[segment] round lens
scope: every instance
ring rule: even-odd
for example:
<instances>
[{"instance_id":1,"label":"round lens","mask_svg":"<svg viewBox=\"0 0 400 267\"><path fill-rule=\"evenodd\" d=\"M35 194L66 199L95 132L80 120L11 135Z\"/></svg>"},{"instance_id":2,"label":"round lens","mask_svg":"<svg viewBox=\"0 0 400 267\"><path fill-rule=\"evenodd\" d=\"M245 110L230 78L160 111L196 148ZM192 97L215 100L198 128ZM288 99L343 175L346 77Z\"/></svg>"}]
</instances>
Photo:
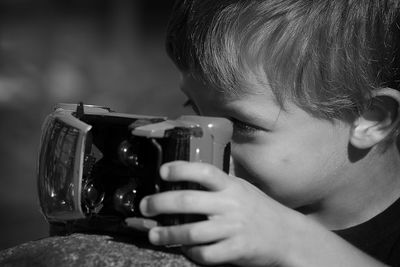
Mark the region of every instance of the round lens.
<instances>
[{"instance_id":1,"label":"round lens","mask_svg":"<svg viewBox=\"0 0 400 267\"><path fill-rule=\"evenodd\" d=\"M137 149L135 147L132 143L126 140L121 143L119 147L118 154L120 159L123 164L129 167L137 168L141 168L142 166L140 162L140 158L139 158Z\"/></svg>"},{"instance_id":2,"label":"round lens","mask_svg":"<svg viewBox=\"0 0 400 267\"><path fill-rule=\"evenodd\" d=\"M83 189L83 199L86 206L91 212L101 205L104 199L105 194L103 190L102 190L91 181L88 181L85 185Z\"/></svg>"}]
</instances>

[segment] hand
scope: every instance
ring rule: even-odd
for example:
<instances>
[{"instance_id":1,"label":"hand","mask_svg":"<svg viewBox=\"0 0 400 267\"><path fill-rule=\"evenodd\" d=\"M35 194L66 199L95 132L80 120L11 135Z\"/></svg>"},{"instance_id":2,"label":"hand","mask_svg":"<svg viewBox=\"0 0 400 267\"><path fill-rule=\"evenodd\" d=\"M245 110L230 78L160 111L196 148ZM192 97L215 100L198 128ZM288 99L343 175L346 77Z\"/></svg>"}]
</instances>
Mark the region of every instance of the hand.
<instances>
[{"instance_id":1,"label":"hand","mask_svg":"<svg viewBox=\"0 0 400 267\"><path fill-rule=\"evenodd\" d=\"M299 219L297 213L287 208L270 198L264 193L254 186L242 179L228 175L211 165L202 163L172 162L162 166L160 172L162 179L172 182L179 181L185 181L199 183L210 191L181 190L177 191L169 191L145 197L140 204L141 212L146 216L152 217L161 214L187 213L202 214L207 216L209 220L180 225L164 227L154 227L149 232L149 241L156 245L164 245L179 244L183 245L184 252L192 259L203 264L212 264L231 263L248 266L261 266L280 265L290 241L290 225Z\"/></svg>"}]
</instances>

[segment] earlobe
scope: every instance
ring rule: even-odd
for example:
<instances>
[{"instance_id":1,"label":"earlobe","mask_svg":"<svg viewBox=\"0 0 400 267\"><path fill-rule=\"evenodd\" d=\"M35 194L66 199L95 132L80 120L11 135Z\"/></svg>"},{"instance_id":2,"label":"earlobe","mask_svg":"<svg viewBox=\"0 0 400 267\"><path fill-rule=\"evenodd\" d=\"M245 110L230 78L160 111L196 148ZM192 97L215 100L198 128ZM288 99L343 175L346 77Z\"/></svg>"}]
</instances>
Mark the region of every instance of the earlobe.
<instances>
[{"instance_id":1,"label":"earlobe","mask_svg":"<svg viewBox=\"0 0 400 267\"><path fill-rule=\"evenodd\" d=\"M390 137L397 126L399 121L400 92L391 88L382 88L373 92L372 104L370 108L357 118L353 123L350 139L350 143L357 148L362 149L370 148L384 140Z\"/></svg>"}]
</instances>

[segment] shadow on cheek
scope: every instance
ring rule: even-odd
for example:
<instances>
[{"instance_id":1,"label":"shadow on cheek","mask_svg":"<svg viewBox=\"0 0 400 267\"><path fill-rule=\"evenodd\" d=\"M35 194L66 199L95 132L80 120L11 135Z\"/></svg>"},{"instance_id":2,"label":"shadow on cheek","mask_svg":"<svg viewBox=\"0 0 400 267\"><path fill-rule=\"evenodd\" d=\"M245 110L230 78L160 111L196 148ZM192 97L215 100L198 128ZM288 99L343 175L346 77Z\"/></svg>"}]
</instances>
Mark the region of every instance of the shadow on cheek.
<instances>
[{"instance_id":1,"label":"shadow on cheek","mask_svg":"<svg viewBox=\"0 0 400 267\"><path fill-rule=\"evenodd\" d=\"M348 153L348 157L350 161L350 162L354 163L362 159L368 154L371 149L372 148L364 149L360 149L355 147L350 143L348 143L348 148L347 146Z\"/></svg>"},{"instance_id":2,"label":"shadow on cheek","mask_svg":"<svg viewBox=\"0 0 400 267\"><path fill-rule=\"evenodd\" d=\"M236 160L232 158L231 157L230 166L230 170L229 174L246 180L249 180L250 175L246 168Z\"/></svg>"}]
</instances>

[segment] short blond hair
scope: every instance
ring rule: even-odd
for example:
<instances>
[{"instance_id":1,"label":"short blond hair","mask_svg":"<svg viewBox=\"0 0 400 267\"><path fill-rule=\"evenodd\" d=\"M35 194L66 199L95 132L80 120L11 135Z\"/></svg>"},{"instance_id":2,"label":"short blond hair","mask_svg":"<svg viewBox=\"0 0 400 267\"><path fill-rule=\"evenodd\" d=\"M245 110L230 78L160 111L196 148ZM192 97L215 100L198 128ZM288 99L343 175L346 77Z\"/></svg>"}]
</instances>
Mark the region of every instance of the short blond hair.
<instances>
[{"instance_id":1,"label":"short blond hair","mask_svg":"<svg viewBox=\"0 0 400 267\"><path fill-rule=\"evenodd\" d=\"M368 108L371 91L377 88L388 87L400 90L400 19L399 15L400 1L394 0L313 0L266 0L179 0L175 4L167 31L167 51L180 70L189 73L218 88L227 92L245 93L246 76L251 72L270 85L278 103L284 108L284 103L289 100L313 115L323 118L353 118Z\"/></svg>"}]
</instances>

